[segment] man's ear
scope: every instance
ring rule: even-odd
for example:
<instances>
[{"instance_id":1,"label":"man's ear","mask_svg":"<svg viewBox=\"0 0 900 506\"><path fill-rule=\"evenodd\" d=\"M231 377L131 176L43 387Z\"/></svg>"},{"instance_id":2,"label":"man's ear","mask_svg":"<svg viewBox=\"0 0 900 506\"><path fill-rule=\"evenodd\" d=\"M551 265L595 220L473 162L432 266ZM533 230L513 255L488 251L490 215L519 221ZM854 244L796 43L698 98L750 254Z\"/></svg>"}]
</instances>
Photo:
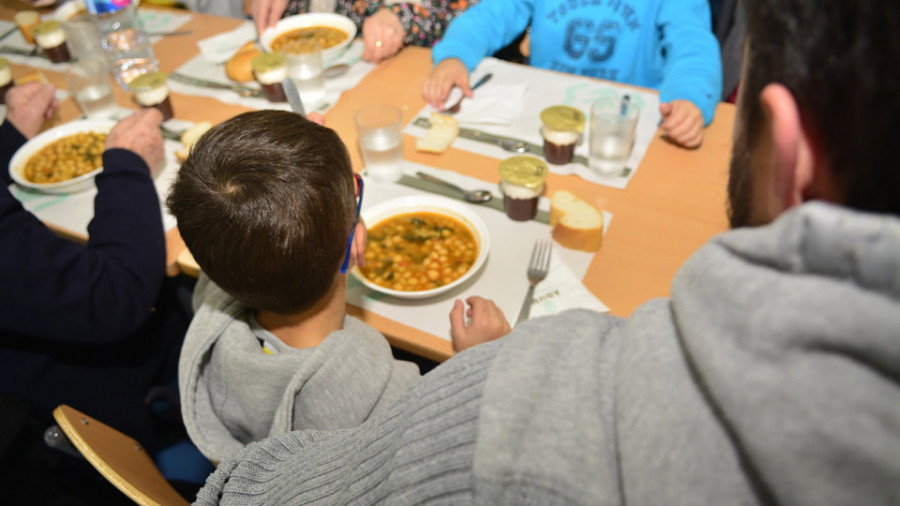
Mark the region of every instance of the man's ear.
<instances>
[{"instance_id":1,"label":"man's ear","mask_svg":"<svg viewBox=\"0 0 900 506\"><path fill-rule=\"evenodd\" d=\"M790 208L814 197L816 192L814 187L817 169L809 136L803 125L797 103L790 91L781 84L773 83L767 85L760 94L759 99L769 125L768 131L771 136L773 171L773 190L783 210Z\"/></svg>"}]
</instances>

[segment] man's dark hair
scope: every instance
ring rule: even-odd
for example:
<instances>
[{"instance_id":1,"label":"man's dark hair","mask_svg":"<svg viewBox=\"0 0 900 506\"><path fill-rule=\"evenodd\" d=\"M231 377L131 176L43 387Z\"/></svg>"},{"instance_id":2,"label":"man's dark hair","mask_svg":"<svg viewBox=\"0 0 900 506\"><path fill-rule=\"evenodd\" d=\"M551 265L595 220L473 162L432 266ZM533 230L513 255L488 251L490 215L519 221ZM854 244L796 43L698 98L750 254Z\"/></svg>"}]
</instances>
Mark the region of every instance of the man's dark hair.
<instances>
[{"instance_id":1,"label":"man's dark hair","mask_svg":"<svg viewBox=\"0 0 900 506\"><path fill-rule=\"evenodd\" d=\"M199 140L182 166L167 201L185 242L204 272L225 291L252 308L284 314L295 313L309 308L328 293L340 268L355 216L355 184L347 150L335 132L290 112L265 110L241 114L214 127Z\"/></svg>"},{"instance_id":2,"label":"man's dark hair","mask_svg":"<svg viewBox=\"0 0 900 506\"><path fill-rule=\"evenodd\" d=\"M749 146L756 146L763 129L763 112L756 101L765 84L777 82L788 88L798 102L802 121L830 165L847 206L858 209L900 215L900 163L896 160L900 141L900 109L897 95L900 90L900 2L880 0L756 0L743 3L747 17L747 72L740 86L744 95L745 133Z\"/></svg>"}]
</instances>

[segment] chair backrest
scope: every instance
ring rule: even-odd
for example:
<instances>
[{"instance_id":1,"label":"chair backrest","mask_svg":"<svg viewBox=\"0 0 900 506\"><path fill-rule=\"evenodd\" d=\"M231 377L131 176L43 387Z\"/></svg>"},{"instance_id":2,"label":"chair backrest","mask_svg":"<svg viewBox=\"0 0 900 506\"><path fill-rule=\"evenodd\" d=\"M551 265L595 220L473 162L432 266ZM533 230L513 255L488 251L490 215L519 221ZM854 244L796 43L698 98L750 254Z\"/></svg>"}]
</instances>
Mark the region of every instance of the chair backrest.
<instances>
[{"instance_id":1,"label":"chair backrest","mask_svg":"<svg viewBox=\"0 0 900 506\"><path fill-rule=\"evenodd\" d=\"M151 458L138 442L116 430L66 405L60 405L54 410L53 415L60 427L75 447L104 477L136 503L146 505L185 505L189 504L168 482L161 474Z\"/></svg>"}]
</instances>

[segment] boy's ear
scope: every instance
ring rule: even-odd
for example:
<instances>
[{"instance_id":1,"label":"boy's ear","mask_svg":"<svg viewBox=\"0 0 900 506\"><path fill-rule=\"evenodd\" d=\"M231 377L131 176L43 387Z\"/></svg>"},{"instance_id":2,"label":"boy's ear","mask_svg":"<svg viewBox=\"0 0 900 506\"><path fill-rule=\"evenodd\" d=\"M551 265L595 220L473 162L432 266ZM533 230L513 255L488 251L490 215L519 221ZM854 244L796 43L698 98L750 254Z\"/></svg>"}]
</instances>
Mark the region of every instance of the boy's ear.
<instances>
[{"instance_id":1,"label":"boy's ear","mask_svg":"<svg viewBox=\"0 0 900 506\"><path fill-rule=\"evenodd\" d=\"M816 193L815 187L817 179L823 175L817 173L823 168L816 164L814 153L814 145L808 132L803 125L798 104L789 90L781 84L773 83L766 86L760 94L759 99L767 121L772 151L770 160L773 164L772 173L775 197L779 199L780 207L784 210L802 203L815 197Z\"/></svg>"}]
</instances>

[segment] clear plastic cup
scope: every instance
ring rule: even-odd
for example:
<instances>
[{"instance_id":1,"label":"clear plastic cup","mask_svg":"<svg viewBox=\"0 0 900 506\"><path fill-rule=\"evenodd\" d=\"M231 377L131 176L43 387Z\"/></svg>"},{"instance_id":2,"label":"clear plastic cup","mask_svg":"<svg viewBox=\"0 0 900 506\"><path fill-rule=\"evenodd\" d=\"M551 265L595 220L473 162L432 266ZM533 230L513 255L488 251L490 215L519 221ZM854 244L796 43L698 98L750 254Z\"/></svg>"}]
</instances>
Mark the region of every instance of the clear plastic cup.
<instances>
[{"instance_id":1,"label":"clear plastic cup","mask_svg":"<svg viewBox=\"0 0 900 506\"><path fill-rule=\"evenodd\" d=\"M635 137L636 127L640 113L639 107L630 102L617 102L604 99L592 103L589 138L589 166L596 173L603 176L614 176L620 174L624 168L631 153Z\"/></svg>"},{"instance_id":2,"label":"clear plastic cup","mask_svg":"<svg viewBox=\"0 0 900 506\"><path fill-rule=\"evenodd\" d=\"M117 107L105 61L101 58L95 57L70 64L64 75L65 79L71 92L85 115L91 118L106 118L115 116Z\"/></svg>"},{"instance_id":3,"label":"clear plastic cup","mask_svg":"<svg viewBox=\"0 0 900 506\"><path fill-rule=\"evenodd\" d=\"M402 119L402 112L399 108L387 105L376 104L364 108L358 111L355 116L355 122L357 127L360 147L366 169L366 175L378 182L396 182L402 175L402 156L403 152Z\"/></svg>"},{"instance_id":4,"label":"clear plastic cup","mask_svg":"<svg viewBox=\"0 0 900 506\"><path fill-rule=\"evenodd\" d=\"M325 89L324 69L321 48L315 40L306 40L293 45L291 52L287 54L289 74L296 84L304 104L318 105L324 101Z\"/></svg>"}]
</instances>

